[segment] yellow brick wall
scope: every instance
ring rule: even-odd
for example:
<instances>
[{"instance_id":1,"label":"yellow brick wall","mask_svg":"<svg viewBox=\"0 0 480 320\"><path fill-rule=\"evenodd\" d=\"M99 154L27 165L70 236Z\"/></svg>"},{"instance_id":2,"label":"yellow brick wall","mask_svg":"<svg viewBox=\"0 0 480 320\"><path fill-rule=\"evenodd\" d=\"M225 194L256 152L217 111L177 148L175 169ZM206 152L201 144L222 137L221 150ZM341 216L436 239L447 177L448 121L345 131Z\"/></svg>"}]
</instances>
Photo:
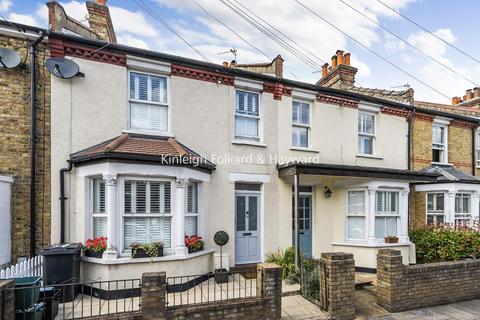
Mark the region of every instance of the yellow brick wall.
<instances>
[{"instance_id":1,"label":"yellow brick wall","mask_svg":"<svg viewBox=\"0 0 480 320\"><path fill-rule=\"evenodd\" d=\"M410 194L410 200L409 204L410 208L409 213L409 229L421 227L426 224L426 192L420 192L412 191Z\"/></svg>"},{"instance_id":2,"label":"yellow brick wall","mask_svg":"<svg viewBox=\"0 0 480 320\"><path fill-rule=\"evenodd\" d=\"M448 162L453 164L456 168L463 171L468 174L472 174L472 129L458 126L450 125L448 131Z\"/></svg>"},{"instance_id":3,"label":"yellow brick wall","mask_svg":"<svg viewBox=\"0 0 480 320\"><path fill-rule=\"evenodd\" d=\"M418 119L416 118L413 122L412 142L413 146L411 156L411 170L420 170L431 165L432 157L432 121L425 119Z\"/></svg>"},{"instance_id":4,"label":"yellow brick wall","mask_svg":"<svg viewBox=\"0 0 480 320\"><path fill-rule=\"evenodd\" d=\"M0 175L12 176L14 180L12 192L12 263L20 256L25 256L29 254L29 230L30 182L30 163L29 148L30 128L29 73L30 57L28 53L28 42L24 39L0 35L0 47L10 47L20 54L26 67L8 70L0 68ZM36 182L36 222L37 226L36 235L38 249L50 242L50 75L43 67L45 58L49 55L47 47L42 44L38 47L37 70L37 135L37 148L36 165L37 169Z\"/></svg>"}]
</instances>

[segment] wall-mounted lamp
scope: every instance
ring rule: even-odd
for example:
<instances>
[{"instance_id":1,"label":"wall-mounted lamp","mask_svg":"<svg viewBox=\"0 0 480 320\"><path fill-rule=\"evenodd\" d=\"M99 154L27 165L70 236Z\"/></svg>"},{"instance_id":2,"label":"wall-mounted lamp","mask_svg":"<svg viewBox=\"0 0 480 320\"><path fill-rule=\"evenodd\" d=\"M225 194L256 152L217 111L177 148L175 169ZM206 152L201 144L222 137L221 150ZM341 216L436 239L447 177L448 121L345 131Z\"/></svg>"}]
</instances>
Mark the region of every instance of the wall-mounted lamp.
<instances>
[{"instance_id":1,"label":"wall-mounted lamp","mask_svg":"<svg viewBox=\"0 0 480 320\"><path fill-rule=\"evenodd\" d=\"M333 193L326 185L325 187L325 194L326 198L331 198Z\"/></svg>"}]
</instances>

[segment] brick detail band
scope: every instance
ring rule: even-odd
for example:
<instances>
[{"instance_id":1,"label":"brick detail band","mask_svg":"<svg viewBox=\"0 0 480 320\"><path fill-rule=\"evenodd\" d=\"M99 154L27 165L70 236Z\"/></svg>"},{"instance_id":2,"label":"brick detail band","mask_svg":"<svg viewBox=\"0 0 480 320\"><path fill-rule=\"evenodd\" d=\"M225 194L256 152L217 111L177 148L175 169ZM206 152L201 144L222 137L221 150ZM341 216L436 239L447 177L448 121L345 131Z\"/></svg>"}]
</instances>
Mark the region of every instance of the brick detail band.
<instances>
[{"instance_id":1,"label":"brick detail band","mask_svg":"<svg viewBox=\"0 0 480 320\"><path fill-rule=\"evenodd\" d=\"M476 127L476 125L472 123L465 122L456 120L452 120L450 123L450 126L456 127L463 128L471 129Z\"/></svg>"},{"instance_id":2,"label":"brick detail band","mask_svg":"<svg viewBox=\"0 0 480 320\"><path fill-rule=\"evenodd\" d=\"M358 106L359 102L357 100L353 100L329 95L321 94L317 94L315 99L319 102L321 102L329 104L334 104L343 107L354 108L358 108Z\"/></svg>"},{"instance_id":3,"label":"brick detail band","mask_svg":"<svg viewBox=\"0 0 480 320\"><path fill-rule=\"evenodd\" d=\"M112 64L122 66L126 66L126 55L112 52L107 49L98 50L98 48L91 47L85 46L70 42L64 41L59 39L51 38L49 41L49 45L52 57L56 57L71 56L85 59L100 62Z\"/></svg>"},{"instance_id":4,"label":"brick detail band","mask_svg":"<svg viewBox=\"0 0 480 320\"><path fill-rule=\"evenodd\" d=\"M414 118L415 120L428 121L432 122L433 120L433 116L428 115L420 113L415 113Z\"/></svg>"},{"instance_id":5,"label":"brick detail band","mask_svg":"<svg viewBox=\"0 0 480 320\"><path fill-rule=\"evenodd\" d=\"M292 89L293 88L284 86L280 83L263 82L263 92L271 93L274 95L274 99L276 100L280 100L282 99L282 95L284 96L288 96L290 97L292 93Z\"/></svg>"},{"instance_id":6,"label":"brick detail band","mask_svg":"<svg viewBox=\"0 0 480 320\"><path fill-rule=\"evenodd\" d=\"M387 107L382 107L381 109L381 113L397 116L408 118L410 111L406 110L393 108Z\"/></svg>"},{"instance_id":7,"label":"brick detail band","mask_svg":"<svg viewBox=\"0 0 480 320\"><path fill-rule=\"evenodd\" d=\"M225 85L229 85L234 86L234 77L229 75L197 69L195 69L183 66L171 64L171 75L198 80L216 83L220 83Z\"/></svg>"}]
</instances>

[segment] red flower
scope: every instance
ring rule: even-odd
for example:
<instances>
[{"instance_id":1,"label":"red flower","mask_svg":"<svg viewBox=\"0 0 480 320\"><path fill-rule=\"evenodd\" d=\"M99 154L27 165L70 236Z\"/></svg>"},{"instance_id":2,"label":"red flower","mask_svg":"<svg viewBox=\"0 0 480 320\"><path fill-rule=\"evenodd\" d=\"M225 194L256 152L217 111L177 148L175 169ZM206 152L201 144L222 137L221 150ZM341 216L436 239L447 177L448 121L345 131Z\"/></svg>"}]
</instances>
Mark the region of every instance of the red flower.
<instances>
[{"instance_id":1,"label":"red flower","mask_svg":"<svg viewBox=\"0 0 480 320\"><path fill-rule=\"evenodd\" d=\"M84 249L87 249L96 252L102 253L106 250L107 246L107 237L100 237L92 239L87 239Z\"/></svg>"}]
</instances>

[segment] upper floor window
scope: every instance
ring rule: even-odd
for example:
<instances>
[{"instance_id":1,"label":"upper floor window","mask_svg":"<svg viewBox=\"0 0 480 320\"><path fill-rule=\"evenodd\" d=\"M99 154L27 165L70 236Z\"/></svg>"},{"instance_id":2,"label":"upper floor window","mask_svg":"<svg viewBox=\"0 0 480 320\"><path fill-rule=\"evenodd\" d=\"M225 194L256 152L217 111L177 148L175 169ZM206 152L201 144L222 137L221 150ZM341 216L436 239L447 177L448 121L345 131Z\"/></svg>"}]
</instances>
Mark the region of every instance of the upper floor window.
<instances>
[{"instance_id":1,"label":"upper floor window","mask_svg":"<svg viewBox=\"0 0 480 320\"><path fill-rule=\"evenodd\" d=\"M347 239L365 239L366 211L366 202L365 191L348 191L347 204Z\"/></svg>"},{"instance_id":2,"label":"upper floor window","mask_svg":"<svg viewBox=\"0 0 480 320\"><path fill-rule=\"evenodd\" d=\"M444 193L427 193L427 215L426 219L428 224L437 223L445 223L445 213L444 200L445 198Z\"/></svg>"},{"instance_id":3,"label":"upper floor window","mask_svg":"<svg viewBox=\"0 0 480 320\"><path fill-rule=\"evenodd\" d=\"M187 186L186 202L185 225L185 234L190 236L194 235L198 235L198 216L199 212L198 207L198 183L194 182L190 182Z\"/></svg>"},{"instance_id":4,"label":"upper floor window","mask_svg":"<svg viewBox=\"0 0 480 320\"><path fill-rule=\"evenodd\" d=\"M93 203L92 207L93 229L93 237L96 238L98 237L107 236L107 216L105 208L106 208L106 202L105 181L101 178L93 178Z\"/></svg>"},{"instance_id":5,"label":"upper floor window","mask_svg":"<svg viewBox=\"0 0 480 320\"><path fill-rule=\"evenodd\" d=\"M305 102L293 101L292 108L292 146L297 147L301 147L308 148L309 146L310 117L310 104Z\"/></svg>"},{"instance_id":6,"label":"upper floor window","mask_svg":"<svg viewBox=\"0 0 480 320\"><path fill-rule=\"evenodd\" d=\"M237 90L236 93L235 120L235 139L247 139L259 141L260 140L259 129L260 114L259 109L259 94L245 91Z\"/></svg>"},{"instance_id":7,"label":"upper floor window","mask_svg":"<svg viewBox=\"0 0 480 320\"><path fill-rule=\"evenodd\" d=\"M477 131L476 136L476 166L479 167L480 167L480 131Z\"/></svg>"},{"instance_id":8,"label":"upper floor window","mask_svg":"<svg viewBox=\"0 0 480 320\"><path fill-rule=\"evenodd\" d=\"M457 193L455 196L455 224L456 226L463 225L468 225L470 221L472 215L471 208L471 194L467 193Z\"/></svg>"},{"instance_id":9,"label":"upper floor window","mask_svg":"<svg viewBox=\"0 0 480 320\"><path fill-rule=\"evenodd\" d=\"M399 217L399 191L376 191L376 206L375 229L375 234L376 238L383 238L392 235L397 236L397 221Z\"/></svg>"},{"instance_id":10,"label":"upper floor window","mask_svg":"<svg viewBox=\"0 0 480 320\"><path fill-rule=\"evenodd\" d=\"M447 162L447 141L446 137L447 131L447 126L437 125L434 124L432 127L432 162L445 163Z\"/></svg>"},{"instance_id":11,"label":"upper floor window","mask_svg":"<svg viewBox=\"0 0 480 320\"><path fill-rule=\"evenodd\" d=\"M360 111L358 115L358 150L359 154L363 154L372 155L374 154L375 127L375 116L373 113L365 112Z\"/></svg>"},{"instance_id":12,"label":"upper floor window","mask_svg":"<svg viewBox=\"0 0 480 320\"><path fill-rule=\"evenodd\" d=\"M134 129L161 132L165 132L169 130L168 123L168 113L169 111L167 85L167 78L165 77L141 73L135 72L129 72L129 98L130 102L129 115L129 128Z\"/></svg>"}]
</instances>

